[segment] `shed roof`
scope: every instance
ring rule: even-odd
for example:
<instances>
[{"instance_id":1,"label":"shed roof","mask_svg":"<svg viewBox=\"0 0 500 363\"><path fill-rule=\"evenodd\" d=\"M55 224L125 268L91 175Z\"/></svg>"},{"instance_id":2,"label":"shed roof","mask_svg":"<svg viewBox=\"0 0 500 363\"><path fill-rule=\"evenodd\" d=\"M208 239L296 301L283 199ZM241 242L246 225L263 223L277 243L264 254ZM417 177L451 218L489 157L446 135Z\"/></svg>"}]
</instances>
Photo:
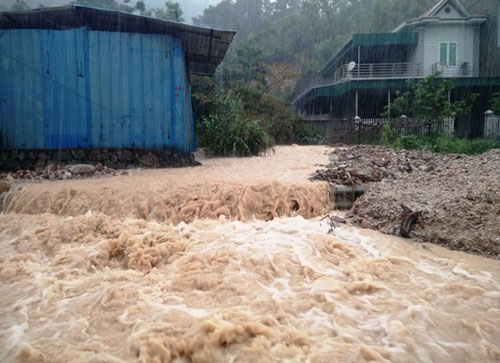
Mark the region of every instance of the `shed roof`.
<instances>
[{"instance_id":1,"label":"shed roof","mask_svg":"<svg viewBox=\"0 0 500 363\"><path fill-rule=\"evenodd\" d=\"M130 32L171 35L182 40L187 57L189 73L210 75L214 74L217 67L222 61L236 33L235 31L211 29L195 26L149 17L79 5L70 5L61 7L39 9L17 12L0 12L0 29L52 29L59 30L86 27L92 30L123 32Z\"/></svg>"}]
</instances>

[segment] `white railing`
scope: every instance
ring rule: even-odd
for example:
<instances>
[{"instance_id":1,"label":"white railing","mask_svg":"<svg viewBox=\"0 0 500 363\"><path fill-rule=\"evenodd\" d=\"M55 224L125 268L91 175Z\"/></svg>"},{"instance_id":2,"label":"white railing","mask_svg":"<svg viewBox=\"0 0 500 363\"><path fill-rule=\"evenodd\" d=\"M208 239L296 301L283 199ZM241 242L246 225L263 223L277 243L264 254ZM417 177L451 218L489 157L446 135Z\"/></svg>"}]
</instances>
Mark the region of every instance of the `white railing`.
<instances>
[{"instance_id":1,"label":"white railing","mask_svg":"<svg viewBox=\"0 0 500 363\"><path fill-rule=\"evenodd\" d=\"M346 64L339 67L334 74L334 83L346 80L355 79L398 79L417 78L422 77L422 65L414 63L370 63L366 64L362 64L350 65Z\"/></svg>"},{"instance_id":2,"label":"white railing","mask_svg":"<svg viewBox=\"0 0 500 363\"><path fill-rule=\"evenodd\" d=\"M448 64L434 63L432 66L432 74L438 74L442 77L468 77L472 76L471 68L471 64L468 62L462 62L464 63Z\"/></svg>"}]
</instances>

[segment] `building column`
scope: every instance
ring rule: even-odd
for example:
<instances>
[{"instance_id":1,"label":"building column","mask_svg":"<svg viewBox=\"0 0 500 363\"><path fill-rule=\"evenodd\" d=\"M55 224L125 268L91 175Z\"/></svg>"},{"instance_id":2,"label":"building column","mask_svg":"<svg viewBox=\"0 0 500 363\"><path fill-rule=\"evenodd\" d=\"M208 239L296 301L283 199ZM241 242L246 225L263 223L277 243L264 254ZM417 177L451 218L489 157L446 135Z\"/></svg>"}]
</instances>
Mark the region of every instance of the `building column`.
<instances>
[{"instance_id":1,"label":"building column","mask_svg":"<svg viewBox=\"0 0 500 363\"><path fill-rule=\"evenodd\" d=\"M392 117L391 116L391 97L390 88L388 91L388 118Z\"/></svg>"},{"instance_id":2,"label":"building column","mask_svg":"<svg viewBox=\"0 0 500 363\"><path fill-rule=\"evenodd\" d=\"M355 117L358 117L359 116L358 111L358 90L356 90L355 93Z\"/></svg>"}]
</instances>

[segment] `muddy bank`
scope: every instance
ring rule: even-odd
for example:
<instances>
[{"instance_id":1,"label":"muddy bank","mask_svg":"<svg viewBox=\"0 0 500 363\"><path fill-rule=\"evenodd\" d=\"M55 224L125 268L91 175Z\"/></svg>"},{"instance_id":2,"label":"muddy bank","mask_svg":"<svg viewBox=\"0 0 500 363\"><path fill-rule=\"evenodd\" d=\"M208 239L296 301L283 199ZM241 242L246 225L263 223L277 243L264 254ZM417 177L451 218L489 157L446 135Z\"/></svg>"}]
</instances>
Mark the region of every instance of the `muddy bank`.
<instances>
[{"instance_id":1,"label":"muddy bank","mask_svg":"<svg viewBox=\"0 0 500 363\"><path fill-rule=\"evenodd\" d=\"M397 151L389 148L374 146L355 146L334 150L330 157L330 163L326 170L319 170L314 177L335 184L363 184L367 187L365 194L357 200L348 216L352 222L366 228L376 229L389 234L398 234L403 216L403 205L415 212L421 212L420 223L412 226L410 237L439 244L454 249L488 256L494 258L500 258L500 150L492 150L484 154L475 156L455 155L403 150Z\"/></svg>"}]
</instances>

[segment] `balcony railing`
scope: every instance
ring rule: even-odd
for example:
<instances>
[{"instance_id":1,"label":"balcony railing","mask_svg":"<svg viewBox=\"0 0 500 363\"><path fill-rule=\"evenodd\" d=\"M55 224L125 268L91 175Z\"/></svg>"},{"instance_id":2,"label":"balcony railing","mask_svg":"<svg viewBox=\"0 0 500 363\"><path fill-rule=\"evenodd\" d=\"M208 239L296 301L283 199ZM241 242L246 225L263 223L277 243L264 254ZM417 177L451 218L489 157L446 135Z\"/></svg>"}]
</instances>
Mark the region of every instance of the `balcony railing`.
<instances>
[{"instance_id":1,"label":"balcony railing","mask_svg":"<svg viewBox=\"0 0 500 363\"><path fill-rule=\"evenodd\" d=\"M468 62L462 62L464 63L448 64L434 63L432 66L432 74L438 74L442 77L468 77L472 75L471 68L471 64Z\"/></svg>"},{"instance_id":2,"label":"balcony railing","mask_svg":"<svg viewBox=\"0 0 500 363\"><path fill-rule=\"evenodd\" d=\"M414 63L371 63L367 64L357 64L353 66L348 64L340 66L334 74L334 83L351 79L396 79L417 78L422 77L422 65Z\"/></svg>"}]
</instances>

